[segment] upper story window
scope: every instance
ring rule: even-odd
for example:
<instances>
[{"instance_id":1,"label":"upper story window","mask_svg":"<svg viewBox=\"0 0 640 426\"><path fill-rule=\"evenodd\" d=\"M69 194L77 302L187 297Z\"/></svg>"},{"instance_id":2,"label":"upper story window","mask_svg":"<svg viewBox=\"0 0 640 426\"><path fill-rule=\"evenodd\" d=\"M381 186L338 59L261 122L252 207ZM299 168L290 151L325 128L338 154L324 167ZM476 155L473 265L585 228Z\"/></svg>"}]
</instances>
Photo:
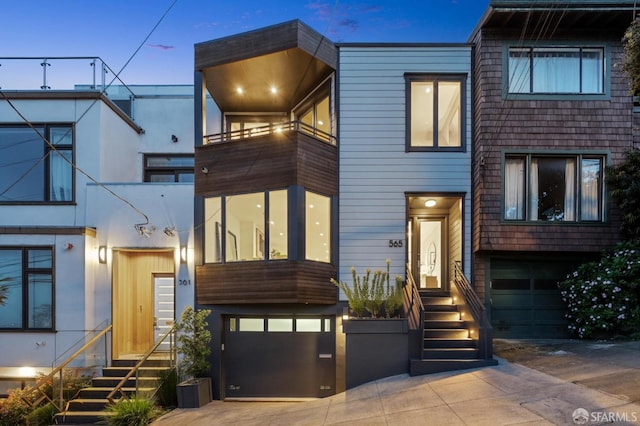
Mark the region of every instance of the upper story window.
<instances>
[{"instance_id":1,"label":"upper story window","mask_svg":"<svg viewBox=\"0 0 640 426\"><path fill-rule=\"evenodd\" d=\"M328 85L324 88L321 88L310 100L306 102L297 110L295 115L302 125L301 130L323 140L332 142L332 121L331 106Z\"/></svg>"},{"instance_id":2,"label":"upper story window","mask_svg":"<svg viewBox=\"0 0 640 426\"><path fill-rule=\"evenodd\" d=\"M406 115L407 125L407 151L447 150L460 151L464 149L464 97L466 75L406 75L407 89L407 111Z\"/></svg>"},{"instance_id":3,"label":"upper story window","mask_svg":"<svg viewBox=\"0 0 640 426\"><path fill-rule=\"evenodd\" d=\"M144 158L144 182L194 182L194 158L193 154L147 154Z\"/></svg>"},{"instance_id":4,"label":"upper story window","mask_svg":"<svg viewBox=\"0 0 640 426\"><path fill-rule=\"evenodd\" d=\"M0 127L0 203L39 203L43 202L58 203L67 203L74 201L73 156L73 129L71 125L36 125L32 128L26 125L8 125Z\"/></svg>"},{"instance_id":5,"label":"upper story window","mask_svg":"<svg viewBox=\"0 0 640 426\"><path fill-rule=\"evenodd\" d=\"M560 94L601 95L605 93L605 48L588 46L580 47L546 46L528 47L509 47L507 64L508 70L508 94Z\"/></svg>"},{"instance_id":6,"label":"upper story window","mask_svg":"<svg viewBox=\"0 0 640 426\"><path fill-rule=\"evenodd\" d=\"M4 296L4 304L0 308L0 329L47 330L53 330L53 287L53 256L51 247L24 247L20 248L0 248L0 296Z\"/></svg>"},{"instance_id":7,"label":"upper story window","mask_svg":"<svg viewBox=\"0 0 640 426\"><path fill-rule=\"evenodd\" d=\"M269 134L273 133L275 128L278 124L286 122L287 118L286 114L273 115L263 114L237 115L225 115L226 131L230 140L239 139Z\"/></svg>"},{"instance_id":8,"label":"upper story window","mask_svg":"<svg viewBox=\"0 0 640 426\"><path fill-rule=\"evenodd\" d=\"M605 159L603 155L560 155L556 156L523 154L506 155L504 165L504 182L503 219L510 221L523 221L572 222L583 221L600 222L604 220L604 198L603 173Z\"/></svg>"}]
</instances>

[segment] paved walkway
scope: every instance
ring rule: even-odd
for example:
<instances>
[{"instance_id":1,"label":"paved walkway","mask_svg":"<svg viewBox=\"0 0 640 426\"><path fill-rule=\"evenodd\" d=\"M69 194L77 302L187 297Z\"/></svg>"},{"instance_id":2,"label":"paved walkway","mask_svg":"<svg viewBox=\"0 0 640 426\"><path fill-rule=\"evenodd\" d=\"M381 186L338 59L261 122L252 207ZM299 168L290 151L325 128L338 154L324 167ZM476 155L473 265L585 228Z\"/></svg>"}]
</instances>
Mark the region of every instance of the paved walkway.
<instances>
[{"instance_id":1,"label":"paved walkway","mask_svg":"<svg viewBox=\"0 0 640 426\"><path fill-rule=\"evenodd\" d=\"M199 409L176 409L155 422L155 426L176 425L192 426L203 425L398 425L406 426L421 425L507 425L640 424L640 404L632 402L625 393L609 392L580 383L573 383L570 378L561 378L499 358L499 365L486 368L413 377L401 375L366 384L331 397L305 402L229 402L215 401ZM611 374L620 374L623 369L636 374L640 371L640 342L635 346L608 354L601 349L588 348L584 343L579 345L591 359L587 365L565 363L564 353L536 352L542 357L553 357L559 365L564 365L576 375L593 381ZM572 416L580 414L579 409L587 416L584 423L575 423ZM640 383L627 381L622 390L639 389ZM615 359L620 367L616 369L606 361L607 355ZM566 349L558 349L572 355Z\"/></svg>"}]
</instances>

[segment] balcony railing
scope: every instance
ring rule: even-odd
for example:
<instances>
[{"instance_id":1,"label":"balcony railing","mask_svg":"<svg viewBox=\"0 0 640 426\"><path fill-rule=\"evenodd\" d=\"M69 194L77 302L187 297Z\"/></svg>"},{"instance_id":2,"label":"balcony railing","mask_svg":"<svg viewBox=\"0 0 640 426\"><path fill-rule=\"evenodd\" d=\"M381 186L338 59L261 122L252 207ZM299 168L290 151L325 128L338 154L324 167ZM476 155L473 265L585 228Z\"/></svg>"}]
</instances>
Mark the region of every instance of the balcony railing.
<instances>
[{"instance_id":1,"label":"balcony railing","mask_svg":"<svg viewBox=\"0 0 640 426\"><path fill-rule=\"evenodd\" d=\"M288 122L275 123L263 126L240 130L208 135L204 137L204 145L238 141L260 136L283 133L291 131L298 131L312 136L325 142L335 145L336 141L335 136L300 121L292 121Z\"/></svg>"},{"instance_id":2,"label":"balcony railing","mask_svg":"<svg viewBox=\"0 0 640 426\"><path fill-rule=\"evenodd\" d=\"M117 82L118 86L124 86L133 96L133 93L111 68L99 57L0 57L0 90L73 90L75 85L87 86L91 90L105 92L112 83Z\"/></svg>"}]
</instances>

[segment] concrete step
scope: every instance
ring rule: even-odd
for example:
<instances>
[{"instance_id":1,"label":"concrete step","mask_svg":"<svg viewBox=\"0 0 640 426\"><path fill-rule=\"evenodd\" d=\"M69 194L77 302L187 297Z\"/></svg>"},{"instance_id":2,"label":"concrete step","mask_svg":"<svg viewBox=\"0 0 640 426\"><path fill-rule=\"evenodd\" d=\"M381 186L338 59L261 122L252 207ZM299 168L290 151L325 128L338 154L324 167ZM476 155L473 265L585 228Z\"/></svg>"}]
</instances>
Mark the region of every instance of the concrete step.
<instances>
[{"instance_id":1,"label":"concrete step","mask_svg":"<svg viewBox=\"0 0 640 426\"><path fill-rule=\"evenodd\" d=\"M443 329L424 329L424 338L429 338L452 339L464 339L469 337L469 331L464 328L447 328Z\"/></svg>"},{"instance_id":2,"label":"concrete step","mask_svg":"<svg viewBox=\"0 0 640 426\"><path fill-rule=\"evenodd\" d=\"M459 320L424 320L424 329L447 329L451 328L458 329L464 328L466 322Z\"/></svg>"},{"instance_id":3,"label":"concrete step","mask_svg":"<svg viewBox=\"0 0 640 426\"><path fill-rule=\"evenodd\" d=\"M497 360L493 359L486 360L472 359L432 359L428 360L418 359L412 359L410 362L410 369L409 374L412 376L436 373L439 372L460 370L490 366L498 364Z\"/></svg>"},{"instance_id":4,"label":"concrete step","mask_svg":"<svg viewBox=\"0 0 640 426\"><path fill-rule=\"evenodd\" d=\"M114 387L90 387L79 390L78 398L83 399L104 399L110 394ZM138 393L143 395L150 394L156 389L152 387L138 387ZM136 391L136 387L125 387L121 390L128 395L134 394ZM116 393L115 397L119 399L119 393Z\"/></svg>"},{"instance_id":5,"label":"concrete step","mask_svg":"<svg viewBox=\"0 0 640 426\"><path fill-rule=\"evenodd\" d=\"M478 359L478 350L474 348L431 348L423 350L423 359Z\"/></svg>"},{"instance_id":6,"label":"concrete step","mask_svg":"<svg viewBox=\"0 0 640 426\"><path fill-rule=\"evenodd\" d=\"M425 320L442 321L455 321L460 320L460 313L457 311L425 311Z\"/></svg>"},{"instance_id":7,"label":"concrete step","mask_svg":"<svg viewBox=\"0 0 640 426\"><path fill-rule=\"evenodd\" d=\"M424 338L424 349L435 348L433 349L442 348L475 348L475 343L472 339L467 337L468 338L459 338L455 339L443 338Z\"/></svg>"},{"instance_id":8,"label":"concrete step","mask_svg":"<svg viewBox=\"0 0 640 426\"><path fill-rule=\"evenodd\" d=\"M56 414L54 418L54 424L77 425L90 425L102 422L105 416L110 416L111 414L106 412L100 411L87 411L85 412L65 412Z\"/></svg>"}]
</instances>

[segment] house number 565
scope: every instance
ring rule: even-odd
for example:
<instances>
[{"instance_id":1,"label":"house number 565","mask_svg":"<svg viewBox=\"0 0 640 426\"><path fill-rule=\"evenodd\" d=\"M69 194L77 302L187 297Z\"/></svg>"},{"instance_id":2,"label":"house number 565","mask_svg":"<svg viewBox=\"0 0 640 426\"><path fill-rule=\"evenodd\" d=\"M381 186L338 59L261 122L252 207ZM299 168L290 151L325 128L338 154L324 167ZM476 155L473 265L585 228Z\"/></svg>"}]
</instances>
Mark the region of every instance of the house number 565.
<instances>
[{"instance_id":1,"label":"house number 565","mask_svg":"<svg viewBox=\"0 0 640 426\"><path fill-rule=\"evenodd\" d=\"M389 240L389 247L399 248L403 247L403 240Z\"/></svg>"}]
</instances>

